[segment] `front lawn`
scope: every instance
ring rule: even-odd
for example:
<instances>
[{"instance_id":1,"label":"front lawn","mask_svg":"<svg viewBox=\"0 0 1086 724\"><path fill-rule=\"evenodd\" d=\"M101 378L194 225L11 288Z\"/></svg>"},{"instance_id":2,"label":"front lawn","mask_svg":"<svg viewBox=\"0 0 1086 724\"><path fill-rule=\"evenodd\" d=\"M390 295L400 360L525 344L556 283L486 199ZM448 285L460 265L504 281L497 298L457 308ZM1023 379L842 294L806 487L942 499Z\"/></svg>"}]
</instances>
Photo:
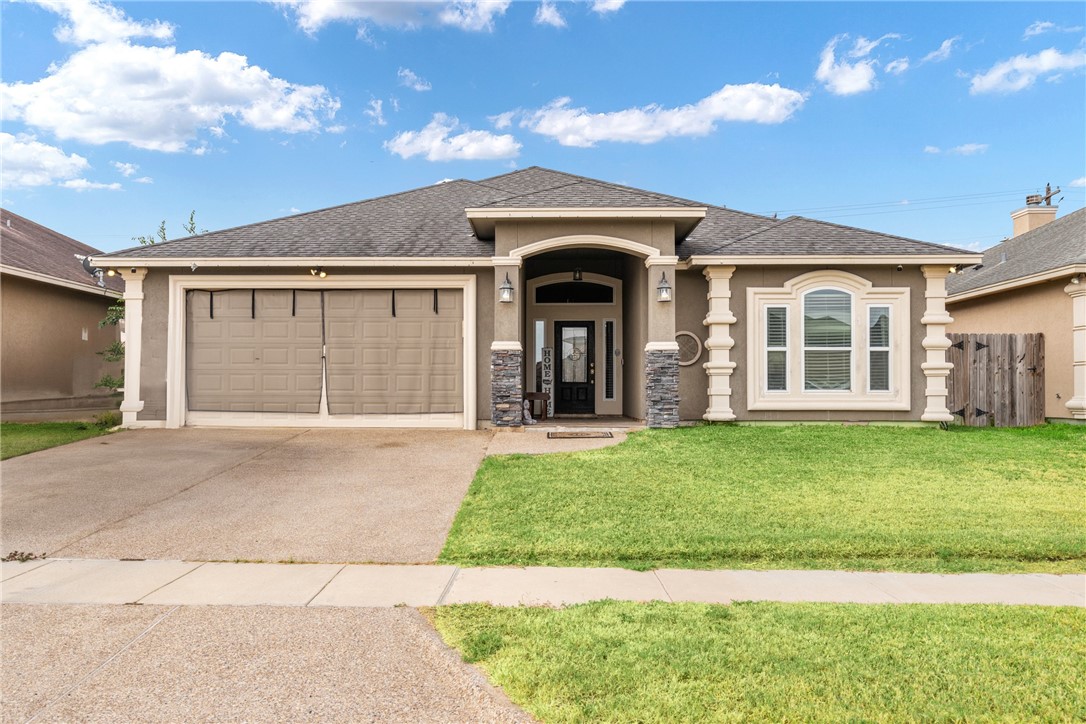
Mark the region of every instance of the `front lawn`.
<instances>
[{"instance_id":1,"label":"front lawn","mask_svg":"<svg viewBox=\"0 0 1086 724\"><path fill-rule=\"evenodd\" d=\"M95 423L85 422L5 423L0 423L0 460L22 455L105 434L109 430Z\"/></svg>"},{"instance_id":2,"label":"front lawn","mask_svg":"<svg viewBox=\"0 0 1086 724\"><path fill-rule=\"evenodd\" d=\"M992 606L744 603L731 605L599 602L558 610L547 608L494 608L483 605L444 607L431 612L439 632L469 660L478 663L513 701L544 722L603 721L674 722L727 721L843 721L1082 720L1086 715L1086 687L1082 687L1081 666L1086 657L1086 610L1067 608Z\"/></svg>"},{"instance_id":3,"label":"front lawn","mask_svg":"<svg viewBox=\"0 0 1086 724\"><path fill-rule=\"evenodd\" d=\"M638 432L620 446L572 454L491 457L484 461L457 516L440 561L462 565L526 565L717 568L811 568L953 572L976 571L1083 571L1086 565L1086 426L1053 425L1029 429L927 428L816 426L756 427L714 426Z\"/></svg>"}]
</instances>

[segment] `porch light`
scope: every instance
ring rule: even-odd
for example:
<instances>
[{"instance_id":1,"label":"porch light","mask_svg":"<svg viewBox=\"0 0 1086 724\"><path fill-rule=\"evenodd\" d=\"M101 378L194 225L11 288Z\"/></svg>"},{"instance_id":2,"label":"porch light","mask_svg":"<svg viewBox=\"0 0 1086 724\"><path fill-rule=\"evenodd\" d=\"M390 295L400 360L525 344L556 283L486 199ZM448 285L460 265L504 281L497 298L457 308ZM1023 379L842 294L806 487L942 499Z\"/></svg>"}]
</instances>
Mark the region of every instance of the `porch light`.
<instances>
[{"instance_id":1,"label":"porch light","mask_svg":"<svg viewBox=\"0 0 1086 724\"><path fill-rule=\"evenodd\" d=\"M327 277L327 273L321 266L316 268L311 268L310 272L312 276L316 276L323 279Z\"/></svg>"},{"instance_id":2,"label":"porch light","mask_svg":"<svg viewBox=\"0 0 1086 724\"><path fill-rule=\"evenodd\" d=\"M672 287L668 282L666 276L666 272L662 272L661 279L657 287L657 300L660 302L672 302Z\"/></svg>"},{"instance_id":3,"label":"porch light","mask_svg":"<svg viewBox=\"0 0 1086 724\"><path fill-rule=\"evenodd\" d=\"M107 270L106 274L111 277L116 276L116 270L111 268Z\"/></svg>"},{"instance_id":4,"label":"porch light","mask_svg":"<svg viewBox=\"0 0 1086 724\"><path fill-rule=\"evenodd\" d=\"M508 273L507 273L504 281L499 288L499 301L502 303L511 303L513 299L514 288L509 277Z\"/></svg>"},{"instance_id":5,"label":"porch light","mask_svg":"<svg viewBox=\"0 0 1086 724\"><path fill-rule=\"evenodd\" d=\"M1082 275L1077 274L1071 278L1071 283L1074 284L1079 284L1081 280Z\"/></svg>"},{"instance_id":6,"label":"porch light","mask_svg":"<svg viewBox=\"0 0 1086 724\"><path fill-rule=\"evenodd\" d=\"M573 281L578 282L583 281L582 269L578 267L574 269L573 276Z\"/></svg>"}]
</instances>

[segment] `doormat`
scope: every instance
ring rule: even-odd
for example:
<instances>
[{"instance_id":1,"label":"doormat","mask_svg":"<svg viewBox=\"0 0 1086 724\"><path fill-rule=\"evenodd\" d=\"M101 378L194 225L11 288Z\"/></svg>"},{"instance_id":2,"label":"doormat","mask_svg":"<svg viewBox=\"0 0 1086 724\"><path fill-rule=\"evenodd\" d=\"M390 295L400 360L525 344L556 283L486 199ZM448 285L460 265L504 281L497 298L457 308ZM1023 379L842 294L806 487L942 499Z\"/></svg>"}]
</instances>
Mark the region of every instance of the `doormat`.
<instances>
[{"instance_id":1,"label":"doormat","mask_svg":"<svg viewBox=\"0 0 1086 724\"><path fill-rule=\"evenodd\" d=\"M550 439L565 439L604 438L613 438L612 432L602 432L586 431L582 432L570 431L558 431L556 432L548 432L546 436Z\"/></svg>"}]
</instances>

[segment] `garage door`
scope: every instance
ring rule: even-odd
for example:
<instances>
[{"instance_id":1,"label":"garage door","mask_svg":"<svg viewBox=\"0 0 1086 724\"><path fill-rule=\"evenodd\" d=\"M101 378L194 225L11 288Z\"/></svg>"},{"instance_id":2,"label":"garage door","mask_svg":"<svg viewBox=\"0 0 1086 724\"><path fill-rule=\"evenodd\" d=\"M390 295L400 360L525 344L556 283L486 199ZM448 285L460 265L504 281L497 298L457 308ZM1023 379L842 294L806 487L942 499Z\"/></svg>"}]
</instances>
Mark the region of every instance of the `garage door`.
<instances>
[{"instance_id":1,"label":"garage door","mask_svg":"<svg viewBox=\"0 0 1086 724\"><path fill-rule=\"evenodd\" d=\"M320 407L322 376L322 320L320 292L281 290L244 290L198 291L187 292L187 379L188 409L193 411L318 413Z\"/></svg>"},{"instance_id":2,"label":"garage door","mask_svg":"<svg viewBox=\"0 0 1086 724\"><path fill-rule=\"evenodd\" d=\"M460 290L332 290L325 292L325 324L327 345L328 409L331 414L380 415L416 415L458 413L463 411L463 348L462 341L463 295Z\"/></svg>"},{"instance_id":3,"label":"garage door","mask_svg":"<svg viewBox=\"0 0 1086 724\"><path fill-rule=\"evenodd\" d=\"M331 416L408 416L444 418L464 411L463 291L447 289L374 290L258 290L188 291L187 296L187 394L189 411L213 413L322 413L322 384Z\"/></svg>"}]
</instances>

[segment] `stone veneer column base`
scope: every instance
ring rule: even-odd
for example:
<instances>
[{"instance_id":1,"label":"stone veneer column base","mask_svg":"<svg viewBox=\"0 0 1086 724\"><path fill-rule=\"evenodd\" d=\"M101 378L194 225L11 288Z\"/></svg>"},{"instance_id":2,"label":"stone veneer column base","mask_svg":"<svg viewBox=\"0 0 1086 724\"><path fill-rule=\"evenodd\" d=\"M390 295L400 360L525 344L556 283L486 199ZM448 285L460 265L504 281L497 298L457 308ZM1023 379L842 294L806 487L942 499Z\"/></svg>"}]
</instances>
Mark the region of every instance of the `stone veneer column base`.
<instances>
[{"instance_id":1,"label":"stone veneer column base","mask_svg":"<svg viewBox=\"0 0 1086 724\"><path fill-rule=\"evenodd\" d=\"M491 421L495 427L521 427L523 407L522 370L522 360L523 352L519 350L491 350Z\"/></svg>"},{"instance_id":2,"label":"stone veneer column base","mask_svg":"<svg viewBox=\"0 0 1086 724\"><path fill-rule=\"evenodd\" d=\"M649 428L675 428L679 422L679 353L677 349L645 349L646 421Z\"/></svg>"}]
</instances>

